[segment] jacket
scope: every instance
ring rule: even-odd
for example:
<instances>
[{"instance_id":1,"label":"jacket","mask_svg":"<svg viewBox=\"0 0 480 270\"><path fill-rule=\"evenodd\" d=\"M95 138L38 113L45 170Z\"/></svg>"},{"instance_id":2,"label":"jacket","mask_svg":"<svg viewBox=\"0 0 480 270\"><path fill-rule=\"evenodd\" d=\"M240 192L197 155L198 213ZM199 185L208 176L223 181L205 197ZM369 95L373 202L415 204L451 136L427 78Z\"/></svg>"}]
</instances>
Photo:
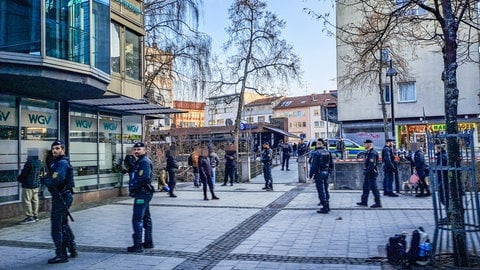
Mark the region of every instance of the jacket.
<instances>
[{"instance_id":1,"label":"jacket","mask_svg":"<svg viewBox=\"0 0 480 270\"><path fill-rule=\"evenodd\" d=\"M42 169L42 163L40 160L36 159L28 159L25 164L23 169L17 179L21 184L22 188L26 188L30 189L37 188L40 186L40 173Z\"/></svg>"}]
</instances>

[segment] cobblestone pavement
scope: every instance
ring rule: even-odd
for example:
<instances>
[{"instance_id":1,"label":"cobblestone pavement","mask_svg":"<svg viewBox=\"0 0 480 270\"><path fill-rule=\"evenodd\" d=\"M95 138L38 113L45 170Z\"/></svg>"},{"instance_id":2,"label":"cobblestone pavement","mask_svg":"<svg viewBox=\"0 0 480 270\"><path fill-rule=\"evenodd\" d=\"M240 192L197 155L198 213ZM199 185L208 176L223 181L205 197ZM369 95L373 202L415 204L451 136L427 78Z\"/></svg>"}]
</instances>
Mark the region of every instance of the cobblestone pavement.
<instances>
[{"instance_id":1,"label":"cobblestone pavement","mask_svg":"<svg viewBox=\"0 0 480 270\"><path fill-rule=\"evenodd\" d=\"M163 192L156 193L151 203L151 211L154 222L154 248L139 254L126 253L126 247L132 245L131 230L132 199L125 197L121 200L72 212L75 220L72 224L79 250L79 256L66 264L48 265L46 260L55 254L50 234L50 222L47 217L33 224L7 226L0 229L0 269L89 269L327 269L392 269L386 262L384 248L388 237L403 231L410 232L421 225L433 236L434 223L431 199L403 195L397 198L382 197L382 209L359 208L354 204L360 200L360 191L331 191L331 211L328 215L316 214L318 200L314 183L298 183L298 173L295 161L291 161L291 171L281 171L279 167L273 168L274 191L263 191L263 175L258 176L247 183L236 183L232 186L215 185L218 201L203 201L202 192L190 183L181 183L177 189L178 198L170 198Z\"/></svg>"}]
</instances>

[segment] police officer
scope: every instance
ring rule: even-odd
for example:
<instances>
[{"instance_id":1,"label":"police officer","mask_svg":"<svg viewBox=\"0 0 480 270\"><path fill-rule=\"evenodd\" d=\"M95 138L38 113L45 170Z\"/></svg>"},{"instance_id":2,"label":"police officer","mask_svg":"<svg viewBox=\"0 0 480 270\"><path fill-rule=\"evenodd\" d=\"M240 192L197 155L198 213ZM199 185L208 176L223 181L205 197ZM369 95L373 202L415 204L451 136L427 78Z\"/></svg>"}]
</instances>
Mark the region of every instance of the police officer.
<instances>
[{"instance_id":1,"label":"police officer","mask_svg":"<svg viewBox=\"0 0 480 270\"><path fill-rule=\"evenodd\" d=\"M330 173L333 168L333 163L331 153L326 149L324 139L318 139L316 144L316 148L311 157L311 165L309 175L310 178L314 177L320 203L322 208L316 212L318 213L326 214L330 211L329 204L328 179Z\"/></svg>"},{"instance_id":2,"label":"police officer","mask_svg":"<svg viewBox=\"0 0 480 270\"><path fill-rule=\"evenodd\" d=\"M74 235L68 223L68 218L69 214L68 210L72 203L73 199L73 190L74 185L73 172L73 168L65 154L65 144L60 141L54 141L51 146L51 150L53 158L48 176L43 180L49 191L52 195L51 218L51 234L56 250L56 256L47 261L51 264L68 262L67 248L72 258L77 256L76 244L74 240Z\"/></svg>"},{"instance_id":3,"label":"police officer","mask_svg":"<svg viewBox=\"0 0 480 270\"><path fill-rule=\"evenodd\" d=\"M387 139L385 145L382 150L382 156L384 175L383 188L384 186L384 194L385 196L394 197L398 197L398 195L393 192L393 188L394 174L396 172L396 168L394 162L394 156L392 148L394 143L394 139Z\"/></svg>"},{"instance_id":4,"label":"police officer","mask_svg":"<svg viewBox=\"0 0 480 270\"><path fill-rule=\"evenodd\" d=\"M361 202L358 202L357 205L362 206L368 206L368 200L369 192L372 191L374 198L375 203L369 207L374 208L380 208L382 207L380 199L380 195L378 190L376 180L377 182L378 172L377 168L378 160L378 153L373 148L373 142L368 139L364 141L364 146L367 150L366 154L364 172L364 176L363 191L361 197Z\"/></svg>"},{"instance_id":5,"label":"police officer","mask_svg":"<svg viewBox=\"0 0 480 270\"><path fill-rule=\"evenodd\" d=\"M271 191L273 190L273 180L271 172L271 168L273 156L273 152L270 148L269 144L270 143L267 142L263 143L263 148L264 148L261 155L261 160L263 164L263 171L265 182L265 187L261 189Z\"/></svg>"},{"instance_id":6,"label":"police officer","mask_svg":"<svg viewBox=\"0 0 480 270\"><path fill-rule=\"evenodd\" d=\"M284 168L288 171L289 171L289 161L291 154L293 151L292 146L287 142L283 142L283 140L280 140L279 147L282 152L282 165L281 169L283 172Z\"/></svg>"},{"instance_id":7,"label":"police officer","mask_svg":"<svg viewBox=\"0 0 480 270\"><path fill-rule=\"evenodd\" d=\"M132 222L133 230L133 246L127 248L127 252L143 252L143 248L153 248L152 231L152 221L149 209L149 203L153 197L154 189L151 183L153 171L153 166L151 160L146 155L146 151L144 143L140 142L134 144L133 149L134 154L137 159L134 166L133 177L129 184L129 193L134 199ZM145 234L144 239L145 240L142 244L143 229Z\"/></svg>"},{"instance_id":8,"label":"police officer","mask_svg":"<svg viewBox=\"0 0 480 270\"><path fill-rule=\"evenodd\" d=\"M297 147L298 156L302 156L302 155L306 154L307 150L307 145L304 141L304 139L301 139Z\"/></svg>"}]
</instances>

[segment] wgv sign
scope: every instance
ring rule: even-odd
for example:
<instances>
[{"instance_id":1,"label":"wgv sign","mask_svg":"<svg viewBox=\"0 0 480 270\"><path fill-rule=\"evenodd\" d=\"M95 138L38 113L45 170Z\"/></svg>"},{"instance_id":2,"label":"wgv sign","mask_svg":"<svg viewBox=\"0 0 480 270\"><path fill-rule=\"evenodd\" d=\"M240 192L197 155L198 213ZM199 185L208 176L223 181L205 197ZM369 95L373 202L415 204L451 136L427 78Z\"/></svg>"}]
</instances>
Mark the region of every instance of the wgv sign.
<instances>
[{"instance_id":1,"label":"wgv sign","mask_svg":"<svg viewBox=\"0 0 480 270\"><path fill-rule=\"evenodd\" d=\"M70 130L73 131L81 131L96 132L97 130L97 119L77 116L71 116L70 121Z\"/></svg>"},{"instance_id":2,"label":"wgv sign","mask_svg":"<svg viewBox=\"0 0 480 270\"><path fill-rule=\"evenodd\" d=\"M57 122L55 113L42 112L25 110L23 111L22 112L22 126L31 127L41 127L56 128Z\"/></svg>"},{"instance_id":3,"label":"wgv sign","mask_svg":"<svg viewBox=\"0 0 480 270\"><path fill-rule=\"evenodd\" d=\"M0 109L0 126L13 126L17 124L16 121L17 120L16 118L15 109L11 108Z\"/></svg>"}]
</instances>

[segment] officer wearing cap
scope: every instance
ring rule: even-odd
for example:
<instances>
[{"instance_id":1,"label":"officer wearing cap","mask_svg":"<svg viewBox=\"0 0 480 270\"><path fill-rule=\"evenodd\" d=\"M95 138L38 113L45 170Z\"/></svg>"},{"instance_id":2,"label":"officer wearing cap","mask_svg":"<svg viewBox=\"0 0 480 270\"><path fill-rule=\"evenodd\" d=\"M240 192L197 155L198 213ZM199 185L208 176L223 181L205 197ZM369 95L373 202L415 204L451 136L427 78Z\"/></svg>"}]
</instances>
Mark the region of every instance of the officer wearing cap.
<instances>
[{"instance_id":1,"label":"officer wearing cap","mask_svg":"<svg viewBox=\"0 0 480 270\"><path fill-rule=\"evenodd\" d=\"M376 181L378 174L377 166L378 162L378 153L373 148L373 144L372 140L368 139L364 141L364 145L367 151L365 160L364 175L363 191L361 197L361 202L358 202L357 205L362 206L368 206L368 200L369 192L372 191L374 198L375 203L369 207L374 208L380 208L382 207L380 199L380 195L378 190Z\"/></svg>"},{"instance_id":2,"label":"officer wearing cap","mask_svg":"<svg viewBox=\"0 0 480 270\"><path fill-rule=\"evenodd\" d=\"M261 189L271 191L273 190L273 180L271 172L271 168L273 156L273 152L268 142L264 142L263 145L263 150L261 156L261 160L263 164L263 171L265 182L265 187Z\"/></svg>"},{"instance_id":3,"label":"officer wearing cap","mask_svg":"<svg viewBox=\"0 0 480 270\"><path fill-rule=\"evenodd\" d=\"M333 162L331 153L326 149L325 144L325 140L319 138L316 143L316 147L315 151L311 154L311 165L309 174L309 178L314 178L319 199L322 207L317 213L326 214L330 211L329 204L328 179L330 173L333 168Z\"/></svg>"},{"instance_id":4,"label":"officer wearing cap","mask_svg":"<svg viewBox=\"0 0 480 270\"><path fill-rule=\"evenodd\" d=\"M74 197L72 196L74 184L73 173L73 168L65 154L65 144L59 140L52 143L51 148L53 159L48 176L43 180L49 191L52 195L51 210L51 234L56 250L56 256L48 260L49 264L58 263L63 263L68 262L67 248L72 258L77 256L76 244L74 240L74 235L68 223L68 210L71 205Z\"/></svg>"},{"instance_id":5,"label":"officer wearing cap","mask_svg":"<svg viewBox=\"0 0 480 270\"><path fill-rule=\"evenodd\" d=\"M396 168L394 162L394 156L392 148L394 143L394 139L387 139L385 145L382 150L382 156L384 176L383 186L384 190L384 194L385 196L394 197L398 197L398 195L393 192L393 187L394 173L396 172Z\"/></svg>"},{"instance_id":6,"label":"officer wearing cap","mask_svg":"<svg viewBox=\"0 0 480 270\"><path fill-rule=\"evenodd\" d=\"M129 183L129 193L134 199L132 222L133 230L133 241L134 245L127 248L127 252L143 252L143 248L153 248L152 231L152 221L149 209L149 203L153 197L154 189L151 183L153 171L153 166L151 160L146 155L145 143L139 142L134 144L133 148L133 152L137 160L134 165L133 177ZM144 241L142 244L143 233L144 231Z\"/></svg>"}]
</instances>

